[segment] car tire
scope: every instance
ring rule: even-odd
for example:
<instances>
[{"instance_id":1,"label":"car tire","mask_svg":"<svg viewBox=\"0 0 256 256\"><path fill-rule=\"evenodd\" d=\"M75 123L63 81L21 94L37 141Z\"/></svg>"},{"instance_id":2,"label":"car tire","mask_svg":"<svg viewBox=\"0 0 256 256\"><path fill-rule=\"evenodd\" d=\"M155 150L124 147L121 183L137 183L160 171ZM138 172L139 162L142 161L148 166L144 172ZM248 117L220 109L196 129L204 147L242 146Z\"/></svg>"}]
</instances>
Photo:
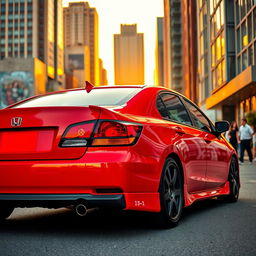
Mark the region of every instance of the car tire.
<instances>
[{"instance_id":1,"label":"car tire","mask_svg":"<svg viewBox=\"0 0 256 256\"><path fill-rule=\"evenodd\" d=\"M237 202L237 201L239 197L240 183L239 178L239 174L238 163L234 156L232 158L230 164L229 174L228 178L230 189L230 194L226 197L227 201L228 202L232 203Z\"/></svg>"},{"instance_id":2,"label":"car tire","mask_svg":"<svg viewBox=\"0 0 256 256\"><path fill-rule=\"evenodd\" d=\"M4 206L0 206L0 221L4 220L9 217L12 213L14 209L15 208L10 206L6 206L2 205Z\"/></svg>"},{"instance_id":3,"label":"car tire","mask_svg":"<svg viewBox=\"0 0 256 256\"><path fill-rule=\"evenodd\" d=\"M168 158L165 162L163 169L159 188L160 198L161 210L158 216L160 226L166 228L176 227L181 217L184 201L183 180L182 171L180 167L177 163L173 158Z\"/></svg>"}]
</instances>

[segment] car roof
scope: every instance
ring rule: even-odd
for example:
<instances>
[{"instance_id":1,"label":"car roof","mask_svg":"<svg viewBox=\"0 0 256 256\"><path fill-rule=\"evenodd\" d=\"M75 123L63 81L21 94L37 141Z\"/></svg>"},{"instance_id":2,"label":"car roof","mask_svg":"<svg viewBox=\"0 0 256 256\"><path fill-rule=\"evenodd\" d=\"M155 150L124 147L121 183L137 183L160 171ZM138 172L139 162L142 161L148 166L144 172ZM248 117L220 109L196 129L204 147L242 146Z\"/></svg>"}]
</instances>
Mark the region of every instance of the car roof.
<instances>
[{"instance_id":1,"label":"car roof","mask_svg":"<svg viewBox=\"0 0 256 256\"><path fill-rule=\"evenodd\" d=\"M97 86L93 86L92 90L106 89L125 88L136 88L141 89L140 91L148 90L152 90L156 92L156 93L162 91L170 92L183 96L183 95L169 88L163 87L161 86L149 85L143 84L145 85L109 85ZM14 107L16 105L31 99L41 97L48 95L60 94L63 93L75 91L84 91L85 89L85 87L81 88L75 88L62 90L58 91L48 92L44 94L36 95L33 96L21 101L22 102L15 103L7 107L8 108Z\"/></svg>"},{"instance_id":2,"label":"car roof","mask_svg":"<svg viewBox=\"0 0 256 256\"><path fill-rule=\"evenodd\" d=\"M142 85L109 85L95 86L91 89L93 90L96 89L103 89L110 88L108 89L117 88L133 88L150 89L148 88L159 91L164 90L178 94L182 96L185 96L180 93L176 91L166 87L154 85L149 85L146 84ZM66 89L62 91L49 92L52 93L57 93L61 92L70 91L85 90L85 88L81 88L83 87L79 88Z\"/></svg>"}]
</instances>

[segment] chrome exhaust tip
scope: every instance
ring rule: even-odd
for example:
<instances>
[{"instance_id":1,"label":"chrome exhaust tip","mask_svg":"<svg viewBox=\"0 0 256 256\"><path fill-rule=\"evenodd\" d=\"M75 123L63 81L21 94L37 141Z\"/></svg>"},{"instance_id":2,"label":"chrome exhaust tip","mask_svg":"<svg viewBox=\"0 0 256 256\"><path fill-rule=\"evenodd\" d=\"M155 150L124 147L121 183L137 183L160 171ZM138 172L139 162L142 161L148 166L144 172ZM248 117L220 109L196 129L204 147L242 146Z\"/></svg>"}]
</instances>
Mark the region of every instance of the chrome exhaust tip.
<instances>
[{"instance_id":1,"label":"chrome exhaust tip","mask_svg":"<svg viewBox=\"0 0 256 256\"><path fill-rule=\"evenodd\" d=\"M88 211L87 207L83 204L77 204L74 209L76 214L81 217L87 216L86 215Z\"/></svg>"}]
</instances>

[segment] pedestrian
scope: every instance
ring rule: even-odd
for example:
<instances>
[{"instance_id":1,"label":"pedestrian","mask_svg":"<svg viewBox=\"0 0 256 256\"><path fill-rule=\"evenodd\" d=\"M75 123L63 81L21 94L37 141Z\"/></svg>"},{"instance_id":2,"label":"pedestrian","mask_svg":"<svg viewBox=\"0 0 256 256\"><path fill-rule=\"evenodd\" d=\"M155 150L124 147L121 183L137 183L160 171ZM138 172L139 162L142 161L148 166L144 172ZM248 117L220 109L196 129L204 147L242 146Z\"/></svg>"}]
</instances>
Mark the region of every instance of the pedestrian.
<instances>
[{"instance_id":1,"label":"pedestrian","mask_svg":"<svg viewBox=\"0 0 256 256\"><path fill-rule=\"evenodd\" d=\"M229 138L230 140L229 135L229 131L230 130L226 131L224 135L226 140L229 142Z\"/></svg>"},{"instance_id":2,"label":"pedestrian","mask_svg":"<svg viewBox=\"0 0 256 256\"><path fill-rule=\"evenodd\" d=\"M252 163L252 159L251 142L253 133L254 133L252 129L247 123L247 122L246 118L243 118L241 122L241 125L239 129L240 141L240 163L241 165L244 161L244 151L246 150L248 154L250 163Z\"/></svg>"},{"instance_id":3,"label":"pedestrian","mask_svg":"<svg viewBox=\"0 0 256 256\"><path fill-rule=\"evenodd\" d=\"M252 137L253 137L253 154L254 158L253 161L256 162L256 125L254 125L253 128L254 133Z\"/></svg>"},{"instance_id":4,"label":"pedestrian","mask_svg":"<svg viewBox=\"0 0 256 256\"><path fill-rule=\"evenodd\" d=\"M233 146L237 153L238 146L238 143L240 143L239 136L239 131L238 126L236 121L233 121L231 124L230 129L228 133L229 141L232 146Z\"/></svg>"}]
</instances>

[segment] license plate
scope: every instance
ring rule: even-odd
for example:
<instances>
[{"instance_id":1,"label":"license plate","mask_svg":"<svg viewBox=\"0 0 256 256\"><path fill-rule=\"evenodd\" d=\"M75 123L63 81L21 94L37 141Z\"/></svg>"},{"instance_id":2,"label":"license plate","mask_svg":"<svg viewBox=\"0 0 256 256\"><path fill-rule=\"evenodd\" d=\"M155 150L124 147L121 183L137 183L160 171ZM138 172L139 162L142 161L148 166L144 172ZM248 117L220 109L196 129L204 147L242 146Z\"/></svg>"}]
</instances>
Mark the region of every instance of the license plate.
<instances>
[{"instance_id":1,"label":"license plate","mask_svg":"<svg viewBox=\"0 0 256 256\"><path fill-rule=\"evenodd\" d=\"M14 154L35 153L46 152L51 151L54 137L54 129L42 129L40 130L24 130L0 131L0 153L4 154L8 154L12 153Z\"/></svg>"}]
</instances>

